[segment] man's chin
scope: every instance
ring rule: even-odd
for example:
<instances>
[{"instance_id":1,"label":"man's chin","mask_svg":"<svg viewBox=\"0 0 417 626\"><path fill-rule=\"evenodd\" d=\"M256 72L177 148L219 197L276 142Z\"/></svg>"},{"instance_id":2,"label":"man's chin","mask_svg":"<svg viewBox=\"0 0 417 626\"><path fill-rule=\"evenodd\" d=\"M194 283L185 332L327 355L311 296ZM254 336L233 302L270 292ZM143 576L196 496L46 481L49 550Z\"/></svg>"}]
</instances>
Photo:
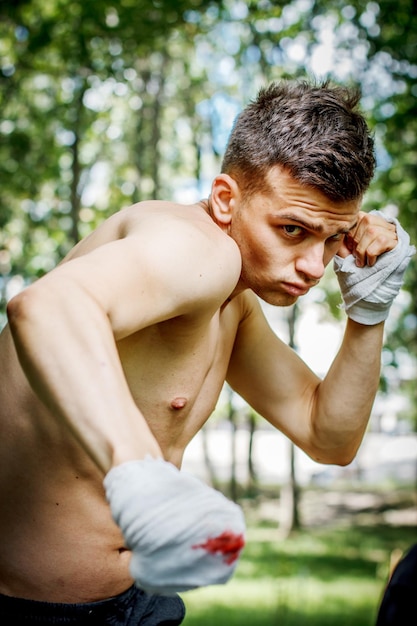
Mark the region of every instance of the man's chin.
<instances>
[{"instance_id":1,"label":"man's chin","mask_svg":"<svg viewBox=\"0 0 417 626\"><path fill-rule=\"evenodd\" d=\"M299 296L274 292L266 291L260 291L256 292L259 297L268 304L275 306L279 306L284 307L293 305L297 301Z\"/></svg>"}]
</instances>

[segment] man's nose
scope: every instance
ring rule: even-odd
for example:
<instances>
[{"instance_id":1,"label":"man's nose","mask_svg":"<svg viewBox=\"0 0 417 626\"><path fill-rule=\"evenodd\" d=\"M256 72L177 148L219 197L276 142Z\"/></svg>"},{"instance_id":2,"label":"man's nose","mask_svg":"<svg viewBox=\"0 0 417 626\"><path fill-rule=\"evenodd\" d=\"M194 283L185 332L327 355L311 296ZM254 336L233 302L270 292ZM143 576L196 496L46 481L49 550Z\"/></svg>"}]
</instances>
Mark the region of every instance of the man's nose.
<instances>
[{"instance_id":1,"label":"man's nose","mask_svg":"<svg viewBox=\"0 0 417 626\"><path fill-rule=\"evenodd\" d=\"M317 281L321 279L325 271L324 252L324 245L320 243L321 244L316 244L305 249L303 253L298 258L296 262L296 270L302 273L310 280Z\"/></svg>"}]
</instances>

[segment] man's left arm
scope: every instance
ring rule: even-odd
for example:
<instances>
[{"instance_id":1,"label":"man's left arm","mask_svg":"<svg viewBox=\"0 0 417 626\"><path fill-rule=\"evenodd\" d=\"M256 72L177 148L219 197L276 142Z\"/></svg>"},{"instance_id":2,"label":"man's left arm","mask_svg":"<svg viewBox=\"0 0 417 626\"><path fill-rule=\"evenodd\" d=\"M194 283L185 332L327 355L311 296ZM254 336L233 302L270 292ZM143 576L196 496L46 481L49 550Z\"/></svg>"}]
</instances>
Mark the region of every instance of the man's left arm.
<instances>
[{"instance_id":1,"label":"man's left arm","mask_svg":"<svg viewBox=\"0 0 417 626\"><path fill-rule=\"evenodd\" d=\"M361 213L356 229L349 235L334 261L334 268L338 278L348 319L342 346L327 375L318 388L315 411L317 416L315 423L318 439L326 443L326 433L330 434L329 444L337 451L339 438L340 451L338 463L351 462L362 440L368 421L363 417L370 414L378 387L380 374L380 359L383 343L384 322L388 317L390 308L402 285L404 274L415 248L411 246L409 237L396 218L386 218L379 210L370 213ZM339 434L334 432L332 421L340 410L346 415Z\"/></svg>"}]
</instances>

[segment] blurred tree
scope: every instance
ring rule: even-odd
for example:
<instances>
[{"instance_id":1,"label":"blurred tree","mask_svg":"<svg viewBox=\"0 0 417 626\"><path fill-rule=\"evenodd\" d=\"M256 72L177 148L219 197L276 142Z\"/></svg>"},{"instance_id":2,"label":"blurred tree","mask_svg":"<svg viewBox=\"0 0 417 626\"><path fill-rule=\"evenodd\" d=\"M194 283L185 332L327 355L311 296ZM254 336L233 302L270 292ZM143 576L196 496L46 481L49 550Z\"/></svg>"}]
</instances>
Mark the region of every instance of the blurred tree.
<instances>
[{"instance_id":1,"label":"blurred tree","mask_svg":"<svg viewBox=\"0 0 417 626\"><path fill-rule=\"evenodd\" d=\"M49 270L63 257L70 247L107 215L121 207L127 200L153 196L172 189L161 184L163 165L160 150L161 137L164 131L162 108L168 95L165 79L173 65L170 58L177 37L182 36L181 52L186 59L185 48L190 46L199 27L199 14L220 3L209 0L145 0L134 2L123 0L116 5L108 0L46 0L9 3L0 6L0 203L0 273L2 277L2 308L7 298L7 286L12 277L22 276L28 281ZM171 81L172 108L178 105L180 90L173 89ZM181 77L181 67L177 67L175 77Z\"/></svg>"}]
</instances>

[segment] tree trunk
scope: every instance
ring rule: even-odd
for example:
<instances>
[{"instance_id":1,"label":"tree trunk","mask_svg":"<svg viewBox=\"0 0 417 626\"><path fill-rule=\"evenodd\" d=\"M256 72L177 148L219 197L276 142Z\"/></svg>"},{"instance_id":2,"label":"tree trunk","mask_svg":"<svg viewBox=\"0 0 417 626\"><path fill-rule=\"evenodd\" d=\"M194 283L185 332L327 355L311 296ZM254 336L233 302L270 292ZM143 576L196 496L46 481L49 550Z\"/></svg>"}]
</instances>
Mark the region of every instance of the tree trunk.
<instances>
[{"instance_id":1,"label":"tree trunk","mask_svg":"<svg viewBox=\"0 0 417 626\"><path fill-rule=\"evenodd\" d=\"M81 204L81 175L82 169L79 157L79 147L81 136L83 109L83 100L86 89L86 85L84 81L77 98L75 104L75 115L73 131L74 135L74 141L71 147L72 155L72 170L71 193L71 230L70 234L75 244L80 240L79 223L79 215Z\"/></svg>"},{"instance_id":2,"label":"tree trunk","mask_svg":"<svg viewBox=\"0 0 417 626\"><path fill-rule=\"evenodd\" d=\"M290 449L290 474L288 483L281 488L280 509L280 528L283 536L287 536L292 532L301 528L299 511L300 491L299 487L297 483L296 474L295 447L293 443L289 441ZM295 338L295 332L297 312L298 312L296 303L292 308L288 318L289 330L289 344L291 348L296 349Z\"/></svg>"},{"instance_id":3,"label":"tree trunk","mask_svg":"<svg viewBox=\"0 0 417 626\"><path fill-rule=\"evenodd\" d=\"M254 411L249 407L248 417L249 433L248 458L248 489L252 492L256 492L258 484L258 479L253 459L254 439L255 434L256 430L256 416Z\"/></svg>"},{"instance_id":4,"label":"tree trunk","mask_svg":"<svg viewBox=\"0 0 417 626\"><path fill-rule=\"evenodd\" d=\"M230 491L230 497L233 501L237 501L238 496L237 491L237 484L236 465L237 461L236 442L237 427L236 420L236 413L233 404L233 392L229 387L228 394L228 417L231 429L231 456L230 479L229 487Z\"/></svg>"}]
</instances>

